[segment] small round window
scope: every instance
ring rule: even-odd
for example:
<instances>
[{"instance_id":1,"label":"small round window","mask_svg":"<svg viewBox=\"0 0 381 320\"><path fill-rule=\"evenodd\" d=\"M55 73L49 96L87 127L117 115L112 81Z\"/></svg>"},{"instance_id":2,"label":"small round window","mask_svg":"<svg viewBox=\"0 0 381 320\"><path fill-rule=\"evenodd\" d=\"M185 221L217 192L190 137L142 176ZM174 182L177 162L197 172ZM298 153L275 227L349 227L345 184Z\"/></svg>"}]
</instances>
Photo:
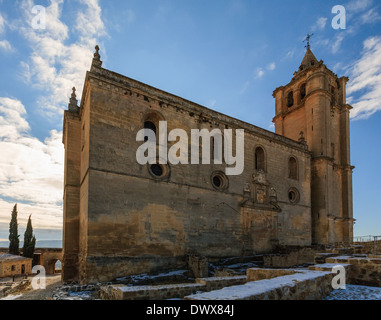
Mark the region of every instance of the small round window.
<instances>
[{"instance_id":1,"label":"small round window","mask_svg":"<svg viewBox=\"0 0 381 320\"><path fill-rule=\"evenodd\" d=\"M218 188L220 188L223 183L223 182L220 176L214 176L213 179L213 185Z\"/></svg>"},{"instance_id":2,"label":"small round window","mask_svg":"<svg viewBox=\"0 0 381 320\"><path fill-rule=\"evenodd\" d=\"M290 188L288 192L288 198L290 202L290 203L294 204L298 203L300 199L300 195L298 190L295 188Z\"/></svg>"},{"instance_id":3,"label":"small round window","mask_svg":"<svg viewBox=\"0 0 381 320\"><path fill-rule=\"evenodd\" d=\"M219 171L215 172L214 172L211 177L211 182L214 188L220 191L225 190L228 186L228 179L224 173Z\"/></svg>"},{"instance_id":4,"label":"small round window","mask_svg":"<svg viewBox=\"0 0 381 320\"><path fill-rule=\"evenodd\" d=\"M149 164L148 166L148 170L151 176L156 179L163 179L169 176L169 169L168 165L165 165L156 163L154 164Z\"/></svg>"},{"instance_id":5,"label":"small round window","mask_svg":"<svg viewBox=\"0 0 381 320\"><path fill-rule=\"evenodd\" d=\"M160 177L162 176L164 172L163 167L159 164L152 164L150 167L151 172L155 175L155 176Z\"/></svg>"}]
</instances>

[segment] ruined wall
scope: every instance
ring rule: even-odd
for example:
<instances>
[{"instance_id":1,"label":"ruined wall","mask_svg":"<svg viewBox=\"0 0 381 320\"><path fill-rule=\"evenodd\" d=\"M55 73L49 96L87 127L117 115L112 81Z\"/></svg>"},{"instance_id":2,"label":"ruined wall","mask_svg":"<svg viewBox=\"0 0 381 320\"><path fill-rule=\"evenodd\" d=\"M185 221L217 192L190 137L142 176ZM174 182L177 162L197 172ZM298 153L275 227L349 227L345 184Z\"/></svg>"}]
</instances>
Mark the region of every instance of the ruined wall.
<instances>
[{"instance_id":1,"label":"ruined wall","mask_svg":"<svg viewBox=\"0 0 381 320\"><path fill-rule=\"evenodd\" d=\"M32 266L32 259L26 258L24 260L2 261L0 263L0 277L7 277L15 275L30 274L31 274Z\"/></svg>"},{"instance_id":2,"label":"ruined wall","mask_svg":"<svg viewBox=\"0 0 381 320\"><path fill-rule=\"evenodd\" d=\"M381 256L367 257L337 256L339 257L328 257L326 260L327 263L338 264L342 263L346 264L350 264L349 273L349 283L353 284L370 286L381 287Z\"/></svg>"}]
</instances>

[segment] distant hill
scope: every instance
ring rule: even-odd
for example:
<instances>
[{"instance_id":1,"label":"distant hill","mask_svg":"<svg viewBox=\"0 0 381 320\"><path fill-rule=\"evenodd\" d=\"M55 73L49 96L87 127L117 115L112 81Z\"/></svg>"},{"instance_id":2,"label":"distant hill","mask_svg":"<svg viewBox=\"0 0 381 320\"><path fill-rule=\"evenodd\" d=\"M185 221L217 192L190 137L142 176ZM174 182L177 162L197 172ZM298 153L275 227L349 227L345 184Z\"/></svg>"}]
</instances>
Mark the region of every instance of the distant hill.
<instances>
[{"instance_id":1,"label":"distant hill","mask_svg":"<svg viewBox=\"0 0 381 320\"><path fill-rule=\"evenodd\" d=\"M62 240L37 240L36 244L36 248L62 248ZM0 241L0 248L5 248L9 247L9 241ZM20 241L20 248L24 247L23 246L23 241Z\"/></svg>"}]
</instances>

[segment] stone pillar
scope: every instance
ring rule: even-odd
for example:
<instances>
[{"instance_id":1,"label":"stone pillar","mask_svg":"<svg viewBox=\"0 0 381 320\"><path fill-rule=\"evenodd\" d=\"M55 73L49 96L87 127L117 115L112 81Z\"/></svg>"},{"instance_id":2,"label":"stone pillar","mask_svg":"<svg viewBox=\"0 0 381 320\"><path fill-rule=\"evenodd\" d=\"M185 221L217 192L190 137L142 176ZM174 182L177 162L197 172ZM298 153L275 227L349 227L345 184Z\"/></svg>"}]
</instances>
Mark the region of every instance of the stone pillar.
<instances>
[{"instance_id":1,"label":"stone pillar","mask_svg":"<svg viewBox=\"0 0 381 320\"><path fill-rule=\"evenodd\" d=\"M192 271L195 278L203 278L208 277L209 268L209 264L207 258L202 256L196 256L192 255L188 257L188 264L191 271Z\"/></svg>"}]
</instances>

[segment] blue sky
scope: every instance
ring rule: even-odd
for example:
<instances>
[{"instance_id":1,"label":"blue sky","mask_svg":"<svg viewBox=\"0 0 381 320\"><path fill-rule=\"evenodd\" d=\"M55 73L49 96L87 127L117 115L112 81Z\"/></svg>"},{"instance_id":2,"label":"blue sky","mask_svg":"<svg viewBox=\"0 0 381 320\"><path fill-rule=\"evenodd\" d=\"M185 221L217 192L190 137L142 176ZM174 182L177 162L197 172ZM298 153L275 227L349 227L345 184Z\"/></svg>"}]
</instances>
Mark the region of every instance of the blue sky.
<instances>
[{"instance_id":1,"label":"blue sky","mask_svg":"<svg viewBox=\"0 0 381 320\"><path fill-rule=\"evenodd\" d=\"M345 75L350 78L347 88L348 103L352 104L351 132L352 164L356 166L353 177L355 235L381 235L381 211L376 200L381 193L379 168L381 127L381 5L377 0L323 1L272 0L268 1L241 0L56 0L52 1L0 0L0 239L7 239L11 211L14 203L18 202L20 231L21 236L30 213L38 239L60 239L62 232L62 201L63 167L62 118L73 86L81 93L85 75L90 66L95 44L99 44L104 67L221 112L264 128L273 131L274 101L272 94L274 89L289 82L301 62L305 52L303 40L308 32L313 34L311 46L315 56L341 77ZM331 24L333 18L332 7L339 4L346 8L346 29L334 29ZM45 7L45 29L37 30L32 28L36 13L31 10L36 4Z\"/></svg>"}]
</instances>

